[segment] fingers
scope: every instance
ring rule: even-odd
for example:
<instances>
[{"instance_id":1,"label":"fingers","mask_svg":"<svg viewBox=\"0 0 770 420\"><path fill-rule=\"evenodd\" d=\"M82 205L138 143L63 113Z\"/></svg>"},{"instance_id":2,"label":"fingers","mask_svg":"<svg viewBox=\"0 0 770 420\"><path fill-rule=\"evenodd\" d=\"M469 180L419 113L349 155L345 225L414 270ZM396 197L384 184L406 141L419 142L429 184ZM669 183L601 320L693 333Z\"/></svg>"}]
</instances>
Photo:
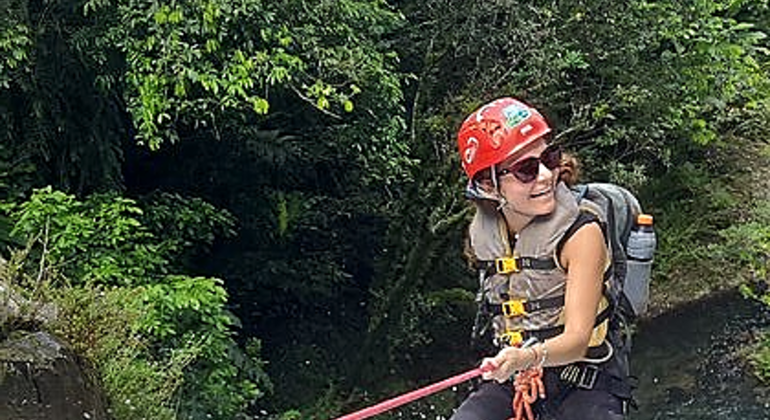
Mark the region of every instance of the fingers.
<instances>
[{"instance_id":1,"label":"fingers","mask_svg":"<svg viewBox=\"0 0 770 420\"><path fill-rule=\"evenodd\" d=\"M480 367L482 371L482 379L489 380L494 379L494 375L499 367L499 363L497 362L495 358L485 358L482 362Z\"/></svg>"},{"instance_id":2,"label":"fingers","mask_svg":"<svg viewBox=\"0 0 770 420\"><path fill-rule=\"evenodd\" d=\"M483 374L484 373L489 372L494 370L497 369L498 365L497 364L493 358L484 358L482 361L480 368Z\"/></svg>"},{"instance_id":3,"label":"fingers","mask_svg":"<svg viewBox=\"0 0 770 420\"><path fill-rule=\"evenodd\" d=\"M520 352L519 348L509 347L502 350L493 358L485 358L482 362L481 368L483 372L482 377L487 380L495 380L499 382L504 382L510 378L516 370L520 369Z\"/></svg>"}]
</instances>

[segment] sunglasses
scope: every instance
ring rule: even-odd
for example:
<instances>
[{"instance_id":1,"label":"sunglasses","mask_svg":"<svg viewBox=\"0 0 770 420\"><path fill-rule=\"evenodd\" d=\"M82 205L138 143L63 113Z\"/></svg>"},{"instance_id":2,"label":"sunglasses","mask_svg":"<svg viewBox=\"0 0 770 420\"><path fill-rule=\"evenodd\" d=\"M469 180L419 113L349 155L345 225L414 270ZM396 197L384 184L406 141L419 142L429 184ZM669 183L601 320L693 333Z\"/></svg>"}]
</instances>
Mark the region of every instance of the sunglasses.
<instances>
[{"instance_id":1,"label":"sunglasses","mask_svg":"<svg viewBox=\"0 0 770 420\"><path fill-rule=\"evenodd\" d=\"M547 169L552 171L561 165L562 153L560 146L550 145L542 152L540 156L535 157L531 157L518 161L507 167L503 168L496 172L497 176L501 177L505 175L511 174L523 183L531 183L538 177L541 162Z\"/></svg>"}]
</instances>

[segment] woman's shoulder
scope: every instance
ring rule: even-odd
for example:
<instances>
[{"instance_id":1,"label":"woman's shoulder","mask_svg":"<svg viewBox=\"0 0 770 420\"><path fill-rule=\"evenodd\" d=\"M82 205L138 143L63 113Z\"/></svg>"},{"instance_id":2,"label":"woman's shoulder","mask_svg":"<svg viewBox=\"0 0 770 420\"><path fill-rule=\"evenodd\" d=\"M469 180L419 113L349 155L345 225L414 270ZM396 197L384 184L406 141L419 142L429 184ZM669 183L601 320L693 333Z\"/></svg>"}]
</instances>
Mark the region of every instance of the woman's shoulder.
<instances>
[{"instance_id":1,"label":"woman's shoulder","mask_svg":"<svg viewBox=\"0 0 770 420\"><path fill-rule=\"evenodd\" d=\"M571 261L578 259L580 260L585 259L601 261L605 258L607 251L607 247L603 230L598 222L588 222L579 226L572 235L564 240L559 253L562 266L568 267Z\"/></svg>"}]
</instances>

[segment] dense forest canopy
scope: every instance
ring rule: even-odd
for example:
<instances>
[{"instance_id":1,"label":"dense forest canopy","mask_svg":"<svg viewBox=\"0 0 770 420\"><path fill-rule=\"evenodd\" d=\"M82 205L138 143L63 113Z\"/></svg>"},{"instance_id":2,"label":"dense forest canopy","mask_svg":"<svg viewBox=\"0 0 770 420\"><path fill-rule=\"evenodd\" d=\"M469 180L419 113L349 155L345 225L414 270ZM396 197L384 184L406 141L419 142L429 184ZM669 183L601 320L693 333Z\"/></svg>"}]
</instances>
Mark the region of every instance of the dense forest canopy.
<instances>
[{"instance_id":1,"label":"dense forest canopy","mask_svg":"<svg viewBox=\"0 0 770 420\"><path fill-rule=\"evenodd\" d=\"M755 155L766 153L770 124L767 34L770 14L767 0L606 1L308 0L36 0L0 0L5 12L0 18L0 233L4 256L16 269L4 280L57 301L69 318L53 327L95 363L119 419L141 412L152 418L230 419L259 414L329 418L372 396L421 378L436 377L477 357L467 343L474 307L475 280L462 257L464 228L469 216L453 135L463 117L482 103L500 96L517 96L542 110L556 130L555 140L580 157L585 179L617 182L637 192L656 217L661 242L655 281L661 290L686 271L708 280L730 271L734 278L767 278L769 197L739 186ZM717 255L725 265L702 264ZM99 326L97 339L87 326ZM122 346L122 357L108 356Z\"/></svg>"}]
</instances>

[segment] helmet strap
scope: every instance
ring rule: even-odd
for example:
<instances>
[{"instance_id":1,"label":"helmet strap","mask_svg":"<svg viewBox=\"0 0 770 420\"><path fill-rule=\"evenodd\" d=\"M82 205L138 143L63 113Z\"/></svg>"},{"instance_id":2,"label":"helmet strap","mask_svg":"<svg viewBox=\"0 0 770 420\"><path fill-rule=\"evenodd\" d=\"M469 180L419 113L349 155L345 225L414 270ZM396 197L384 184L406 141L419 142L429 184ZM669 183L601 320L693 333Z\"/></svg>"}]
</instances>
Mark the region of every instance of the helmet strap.
<instances>
[{"instance_id":1,"label":"helmet strap","mask_svg":"<svg viewBox=\"0 0 770 420\"><path fill-rule=\"evenodd\" d=\"M497 172L494 164L490 166L492 183L496 194L498 203L497 208L498 211L502 212L503 207L507 206L507 201L501 192Z\"/></svg>"}]
</instances>

